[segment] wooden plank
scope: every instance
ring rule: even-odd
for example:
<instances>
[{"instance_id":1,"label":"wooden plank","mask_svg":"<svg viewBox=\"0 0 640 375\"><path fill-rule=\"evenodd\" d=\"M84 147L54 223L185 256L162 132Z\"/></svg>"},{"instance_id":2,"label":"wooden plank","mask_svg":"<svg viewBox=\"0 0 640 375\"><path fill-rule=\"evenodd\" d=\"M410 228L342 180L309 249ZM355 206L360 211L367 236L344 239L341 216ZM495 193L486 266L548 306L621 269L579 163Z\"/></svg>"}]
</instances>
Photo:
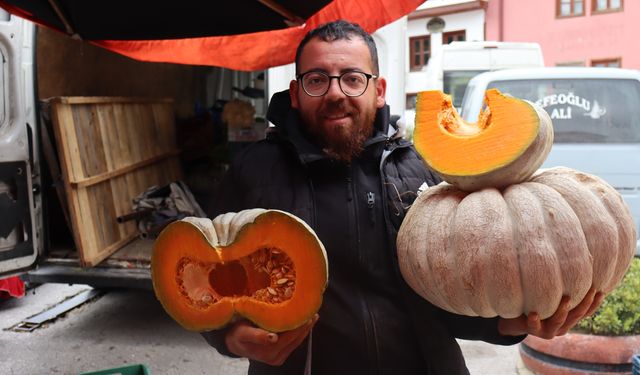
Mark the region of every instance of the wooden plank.
<instances>
[{"instance_id":1,"label":"wooden plank","mask_svg":"<svg viewBox=\"0 0 640 375\"><path fill-rule=\"evenodd\" d=\"M98 121L94 106L83 105L79 105L74 108L73 113L78 150L82 155L81 161L83 177L87 178L93 176L103 173L107 170L105 158L105 148L99 129Z\"/></svg>"},{"instance_id":2,"label":"wooden plank","mask_svg":"<svg viewBox=\"0 0 640 375\"><path fill-rule=\"evenodd\" d=\"M147 103L151 104L156 103L173 103L172 98L158 98L136 97L103 97L83 96L78 97L57 97L50 99L50 103L73 104L99 104L126 103L126 104L133 103Z\"/></svg>"},{"instance_id":3,"label":"wooden plank","mask_svg":"<svg viewBox=\"0 0 640 375\"><path fill-rule=\"evenodd\" d=\"M72 122L72 114L69 107L62 105L56 105L51 103L51 116L54 133L58 147L59 158L61 162L62 178L67 194L69 206L68 209L72 223L71 229L76 246L82 248L82 242L84 238L81 234L81 229L76 225L81 219L80 206L77 201L77 195L71 187L69 180L75 177L77 173L73 170L80 168L78 161L79 155L77 149L70 145L74 137L73 132L68 132L69 123Z\"/></svg>"},{"instance_id":4,"label":"wooden plank","mask_svg":"<svg viewBox=\"0 0 640 375\"><path fill-rule=\"evenodd\" d=\"M113 122L113 107L110 105L100 105L96 107L95 105L98 128L101 135L101 139L104 141L105 145L104 149L105 163L107 171L111 171L117 169L116 162L117 154L117 150L114 149L113 145L117 143L117 134L113 129L117 127L112 126Z\"/></svg>"},{"instance_id":5,"label":"wooden plank","mask_svg":"<svg viewBox=\"0 0 640 375\"><path fill-rule=\"evenodd\" d=\"M132 211L132 199L154 185L165 185L180 178L181 172L176 145L172 102L163 100L124 100L120 98L56 98L51 101L52 115L60 156L73 231L81 262L84 266L93 266L139 235L134 221L118 225L116 218Z\"/></svg>"},{"instance_id":6,"label":"wooden plank","mask_svg":"<svg viewBox=\"0 0 640 375\"><path fill-rule=\"evenodd\" d=\"M136 170L147 166L155 164L159 161L181 154L179 150L173 150L162 155L159 155L146 160L143 160L131 165L98 175L80 180L70 181L71 185L79 188L83 187L87 187Z\"/></svg>"},{"instance_id":7,"label":"wooden plank","mask_svg":"<svg viewBox=\"0 0 640 375\"><path fill-rule=\"evenodd\" d=\"M90 210L90 198L87 193L86 189L70 189L70 202L75 213L74 218L74 231L78 233L77 235L76 244L80 253L81 262L86 257L90 257L91 251L90 249L95 249L98 243L94 229L95 227L94 220L95 216Z\"/></svg>"},{"instance_id":8,"label":"wooden plank","mask_svg":"<svg viewBox=\"0 0 640 375\"><path fill-rule=\"evenodd\" d=\"M116 251L135 239L139 237L138 233L129 236L121 239L118 241L102 249L98 252L89 257L85 260L81 259L81 265L84 267L92 267L98 264L104 260Z\"/></svg>"},{"instance_id":9,"label":"wooden plank","mask_svg":"<svg viewBox=\"0 0 640 375\"><path fill-rule=\"evenodd\" d=\"M129 195L126 175L113 177L109 182L111 185L112 196L111 200L115 203L115 214L116 218L123 215L131 213L133 210L133 205L131 200L123 199ZM118 223L117 229L121 238L128 236L130 233L134 233L137 231L136 224L136 220Z\"/></svg>"},{"instance_id":10,"label":"wooden plank","mask_svg":"<svg viewBox=\"0 0 640 375\"><path fill-rule=\"evenodd\" d=\"M71 128L74 122L72 110L67 106L57 105L52 107L53 112L52 117L54 125L59 125L54 127L54 132L61 154L63 169L68 180L78 179L83 177L81 155L78 148L78 144L75 133Z\"/></svg>"}]
</instances>

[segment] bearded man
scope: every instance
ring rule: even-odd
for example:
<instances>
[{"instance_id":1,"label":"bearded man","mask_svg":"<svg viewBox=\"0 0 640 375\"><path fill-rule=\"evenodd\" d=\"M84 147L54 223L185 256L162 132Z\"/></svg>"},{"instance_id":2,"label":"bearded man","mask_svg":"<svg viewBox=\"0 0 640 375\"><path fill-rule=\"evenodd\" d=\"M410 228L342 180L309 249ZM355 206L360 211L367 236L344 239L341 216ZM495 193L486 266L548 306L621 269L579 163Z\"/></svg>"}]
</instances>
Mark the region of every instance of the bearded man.
<instances>
[{"instance_id":1,"label":"bearded man","mask_svg":"<svg viewBox=\"0 0 640 375\"><path fill-rule=\"evenodd\" d=\"M344 21L335 21L311 31L299 45L296 57L296 79L290 82L290 90L273 95L267 116L276 128L266 139L249 146L235 159L216 197L218 204L212 215L252 208L278 209L290 212L305 220L315 231L325 246L329 262L329 282L319 314L299 329L278 334L265 331L245 321L238 321L221 330L202 334L222 354L250 358L250 374L459 374L469 373L455 338L477 339L499 344L516 344L528 333L550 338L564 332L598 302L592 291L571 313L567 308L569 301L565 300L553 317L541 322L535 313L515 319L464 317L445 312L417 296L402 279L397 264L395 240L403 218L422 184L435 185L441 180L428 170L410 142L399 136L401 132L390 119L389 108L385 105L386 80L379 76L377 51L373 38L358 26Z\"/></svg>"}]
</instances>

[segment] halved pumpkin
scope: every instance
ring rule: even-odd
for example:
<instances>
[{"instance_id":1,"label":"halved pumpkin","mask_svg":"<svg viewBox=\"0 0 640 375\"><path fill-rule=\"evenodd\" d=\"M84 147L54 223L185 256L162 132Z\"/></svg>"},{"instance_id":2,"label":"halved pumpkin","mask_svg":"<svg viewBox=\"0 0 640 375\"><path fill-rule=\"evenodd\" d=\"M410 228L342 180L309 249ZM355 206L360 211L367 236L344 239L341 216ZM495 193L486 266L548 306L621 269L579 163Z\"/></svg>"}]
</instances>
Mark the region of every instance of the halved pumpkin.
<instances>
[{"instance_id":1,"label":"halved pumpkin","mask_svg":"<svg viewBox=\"0 0 640 375\"><path fill-rule=\"evenodd\" d=\"M223 327L239 315L270 331L279 332L297 328L310 319L320 307L328 278L328 269L325 249L313 230L305 223L294 215L278 210L254 209L221 215L212 220L200 218L187 218L169 225L160 235L155 243L151 263L153 286L156 295L169 315L186 329L194 331L207 331Z\"/></svg>"},{"instance_id":2,"label":"halved pumpkin","mask_svg":"<svg viewBox=\"0 0 640 375\"><path fill-rule=\"evenodd\" d=\"M429 167L442 176L444 180L466 191L475 191L487 187L499 188L525 181L537 170L547 157L553 142L553 131L550 117L543 109L528 101L504 95L494 88L485 93L485 107L476 123L468 123L461 118L452 104L451 97L439 91L426 91L418 93L414 137L415 147L425 160Z\"/></svg>"}]
</instances>

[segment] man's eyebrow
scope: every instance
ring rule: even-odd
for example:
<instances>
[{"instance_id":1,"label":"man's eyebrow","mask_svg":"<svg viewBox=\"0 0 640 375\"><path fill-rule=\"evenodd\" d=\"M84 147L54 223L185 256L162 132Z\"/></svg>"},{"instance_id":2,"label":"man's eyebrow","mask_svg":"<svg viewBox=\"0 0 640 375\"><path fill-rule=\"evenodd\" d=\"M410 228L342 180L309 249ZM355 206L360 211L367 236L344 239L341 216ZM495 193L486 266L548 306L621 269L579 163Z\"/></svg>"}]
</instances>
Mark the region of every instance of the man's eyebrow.
<instances>
[{"instance_id":1,"label":"man's eyebrow","mask_svg":"<svg viewBox=\"0 0 640 375\"><path fill-rule=\"evenodd\" d=\"M345 68L341 69L340 73L353 72L362 72L366 71L358 67L347 67L349 68Z\"/></svg>"},{"instance_id":2,"label":"man's eyebrow","mask_svg":"<svg viewBox=\"0 0 640 375\"><path fill-rule=\"evenodd\" d=\"M340 74L346 73L349 72L365 72L365 70L358 67L347 67L340 70ZM329 74L328 70L320 68L312 68L314 69L307 70L299 74L304 74L314 72L318 72L323 73L329 75Z\"/></svg>"}]
</instances>

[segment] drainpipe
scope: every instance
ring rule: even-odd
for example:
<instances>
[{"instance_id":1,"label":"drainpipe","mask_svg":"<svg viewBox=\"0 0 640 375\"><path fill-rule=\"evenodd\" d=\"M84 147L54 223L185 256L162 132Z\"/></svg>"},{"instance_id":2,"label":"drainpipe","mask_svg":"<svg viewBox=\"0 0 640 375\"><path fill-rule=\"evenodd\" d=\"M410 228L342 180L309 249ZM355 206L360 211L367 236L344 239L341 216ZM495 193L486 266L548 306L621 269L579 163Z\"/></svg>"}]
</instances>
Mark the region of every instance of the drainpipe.
<instances>
[{"instance_id":1,"label":"drainpipe","mask_svg":"<svg viewBox=\"0 0 640 375\"><path fill-rule=\"evenodd\" d=\"M499 41L504 41L504 0L499 0Z\"/></svg>"}]
</instances>

